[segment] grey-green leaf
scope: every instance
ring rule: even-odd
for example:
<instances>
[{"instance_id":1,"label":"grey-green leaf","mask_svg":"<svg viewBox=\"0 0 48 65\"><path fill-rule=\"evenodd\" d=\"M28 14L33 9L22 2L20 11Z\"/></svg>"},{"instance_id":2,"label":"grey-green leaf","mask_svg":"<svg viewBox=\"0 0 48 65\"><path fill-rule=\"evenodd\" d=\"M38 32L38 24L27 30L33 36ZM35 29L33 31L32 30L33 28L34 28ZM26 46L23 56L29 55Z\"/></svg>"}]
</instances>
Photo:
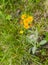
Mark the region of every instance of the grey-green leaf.
<instances>
[{"instance_id":1,"label":"grey-green leaf","mask_svg":"<svg viewBox=\"0 0 48 65\"><path fill-rule=\"evenodd\" d=\"M35 54L37 47L35 45L32 49L32 53Z\"/></svg>"},{"instance_id":2,"label":"grey-green leaf","mask_svg":"<svg viewBox=\"0 0 48 65\"><path fill-rule=\"evenodd\" d=\"M46 40L42 40L40 43L40 45L42 45L46 44L47 41Z\"/></svg>"}]
</instances>

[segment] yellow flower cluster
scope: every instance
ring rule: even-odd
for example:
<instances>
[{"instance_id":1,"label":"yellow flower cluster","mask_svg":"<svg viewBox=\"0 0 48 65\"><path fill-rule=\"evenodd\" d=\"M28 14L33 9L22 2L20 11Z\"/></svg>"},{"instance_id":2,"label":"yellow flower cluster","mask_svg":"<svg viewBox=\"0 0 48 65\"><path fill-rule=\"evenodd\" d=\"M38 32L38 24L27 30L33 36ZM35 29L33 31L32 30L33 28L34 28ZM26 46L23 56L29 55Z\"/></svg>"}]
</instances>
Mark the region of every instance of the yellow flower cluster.
<instances>
[{"instance_id":1,"label":"yellow flower cluster","mask_svg":"<svg viewBox=\"0 0 48 65\"><path fill-rule=\"evenodd\" d=\"M27 29L31 27L32 25L33 17L32 16L28 16L25 14L24 13L21 17L21 22L19 23L23 24L24 28Z\"/></svg>"},{"instance_id":2,"label":"yellow flower cluster","mask_svg":"<svg viewBox=\"0 0 48 65\"><path fill-rule=\"evenodd\" d=\"M20 24L24 26L25 29L29 29L32 25L33 17L25 14L24 13L21 17ZM25 32L22 30L20 30L20 34L23 34Z\"/></svg>"}]
</instances>

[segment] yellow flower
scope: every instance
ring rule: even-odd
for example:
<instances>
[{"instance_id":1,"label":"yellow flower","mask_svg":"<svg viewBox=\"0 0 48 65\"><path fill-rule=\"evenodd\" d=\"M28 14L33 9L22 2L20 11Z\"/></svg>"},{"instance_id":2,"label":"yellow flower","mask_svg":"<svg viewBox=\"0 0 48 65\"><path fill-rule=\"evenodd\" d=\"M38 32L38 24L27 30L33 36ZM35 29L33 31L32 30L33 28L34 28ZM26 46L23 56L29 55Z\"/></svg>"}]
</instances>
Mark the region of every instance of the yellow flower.
<instances>
[{"instance_id":1,"label":"yellow flower","mask_svg":"<svg viewBox=\"0 0 48 65\"><path fill-rule=\"evenodd\" d=\"M23 14L21 17L21 19L25 19L26 18L26 14Z\"/></svg>"},{"instance_id":2,"label":"yellow flower","mask_svg":"<svg viewBox=\"0 0 48 65\"><path fill-rule=\"evenodd\" d=\"M23 34L23 30L20 30L20 34Z\"/></svg>"},{"instance_id":3,"label":"yellow flower","mask_svg":"<svg viewBox=\"0 0 48 65\"><path fill-rule=\"evenodd\" d=\"M24 28L27 29L31 27L32 25L33 17L32 16L28 16L25 14L24 13L21 17L22 21L19 22L22 24L23 24Z\"/></svg>"},{"instance_id":4,"label":"yellow flower","mask_svg":"<svg viewBox=\"0 0 48 65\"><path fill-rule=\"evenodd\" d=\"M26 18L23 22L24 24L29 23L29 20Z\"/></svg>"},{"instance_id":5,"label":"yellow flower","mask_svg":"<svg viewBox=\"0 0 48 65\"><path fill-rule=\"evenodd\" d=\"M25 29L28 29L29 27L28 23L27 25L26 23L24 26Z\"/></svg>"},{"instance_id":6,"label":"yellow flower","mask_svg":"<svg viewBox=\"0 0 48 65\"><path fill-rule=\"evenodd\" d=\"M31 16L29 16L28 19L29 22L32 22L33 21L33 17Z\"/></svg>"},{"instance_id":7,"label":"yellow flower","mask_svg":"<svg viewBox=\"0 0 48 65\"><path fill-rule=\"evenodd\" d=\"M33 17L31 16L27 17L29 18L24 19L23 23L25 24L28 23L28 24L32 22L33 21Z\"/></svg>"}]
</instances>

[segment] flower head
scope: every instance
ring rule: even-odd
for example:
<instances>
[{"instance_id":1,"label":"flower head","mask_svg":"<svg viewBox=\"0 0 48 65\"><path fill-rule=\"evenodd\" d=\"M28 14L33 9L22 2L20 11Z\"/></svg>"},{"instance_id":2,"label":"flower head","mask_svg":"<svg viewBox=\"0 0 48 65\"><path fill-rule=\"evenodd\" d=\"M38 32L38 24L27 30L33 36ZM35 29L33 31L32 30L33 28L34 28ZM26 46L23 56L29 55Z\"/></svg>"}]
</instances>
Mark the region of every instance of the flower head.
<instances>
[{"instance_id":1,"label":"flower head","mask_svg":"<svg viewBox=\"0 0 48 65\"><path fill-rule=\"evenodd\" d=\"M29 29L29 25L27 24L25 24L24 27L25 29Z\"/></svg>"},{"instance_id":2,"label":"flower head","mask_svg":"<svg viewBox=\"0 0 48 65\"><path fill-rule=\"evenodd\" d=\"M32 25L33 17L31 16L29 16L25 14L24 13L21 17L21 20L23 21L20 22L24 27L26 29L30 28Z\"/></svg>"},{"instance_id":3,"label":"flower head","mask_svg":"<svg viewBox=\"0 0 48 65\"><path fill-rule=\"evenodd\" d=\"M25 23L29 23L29 21L27 17L23 22L25 25Z\"/></svg>"},{"instance_id":4,"label":"flower head","mask_svg":"<svg viewBox=\"0 0 48 65\"><path fill-rule=\"evenodd\" d=\"M26 14L23 14L21 17L21 19L25 19L26 18Z\"/></svg>"},{"instance_id":5,"label":"flower head","mask_svg":"<svg viewBox=\"0 0 48 65\"><path fill-rule=\"evenodd\" d=\"M20 30L20 34L23 34L23 30Z\"/></svg>"},{"instance_id":6,"label":"flower head","mask_svg":"<svg viewBox=\"0 0 48 65\"><path fill-rule=\"evenodd\" d=\"M32 22L33 21L33 17L31 16L29 16L28 19L28 21Z\"/></svg>"}]
</instances>

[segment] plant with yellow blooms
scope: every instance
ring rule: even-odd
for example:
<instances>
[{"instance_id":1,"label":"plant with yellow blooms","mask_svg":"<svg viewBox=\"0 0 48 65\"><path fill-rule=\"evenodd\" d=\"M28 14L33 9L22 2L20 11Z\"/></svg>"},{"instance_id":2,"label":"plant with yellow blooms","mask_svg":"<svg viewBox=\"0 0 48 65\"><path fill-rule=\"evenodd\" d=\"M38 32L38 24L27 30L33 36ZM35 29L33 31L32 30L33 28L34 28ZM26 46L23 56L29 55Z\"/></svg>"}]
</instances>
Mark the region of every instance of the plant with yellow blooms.
<instances>
[{"instance_id":1,"label":"plant with yellow blooms","mask_svg":"<svg viewBox=\"0 0 48 65\"><path fill-rule=\"evenodd\" d=\"M0 0L0 65L48 65L48 0Z\"/></svg>"},{"instance_id":2,"label":"plant with yellow blooms","mask_svg":"<svg viewBox=\"0 0 48 65\"><path fill-rule=\"evenodd\" d=\"M24 14L21 16L21 20L23 20L19 23L23 24L23 25L25 29L29 29L31 26L30 25L32 24L33 20L33 16L29 16L29 15Z\"/></svg>"}]
</instances>

